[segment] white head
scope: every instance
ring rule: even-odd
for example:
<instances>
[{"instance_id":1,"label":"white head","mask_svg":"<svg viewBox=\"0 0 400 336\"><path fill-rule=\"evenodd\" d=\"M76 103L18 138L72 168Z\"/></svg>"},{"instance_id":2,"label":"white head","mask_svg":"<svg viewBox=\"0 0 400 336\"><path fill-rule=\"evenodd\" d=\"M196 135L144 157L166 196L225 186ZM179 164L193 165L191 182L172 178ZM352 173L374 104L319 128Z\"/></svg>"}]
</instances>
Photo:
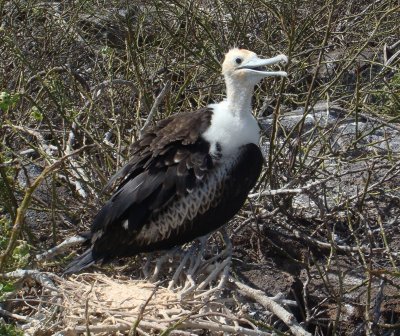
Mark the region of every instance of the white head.
<instances>
[{"instance_id":1,"label":"white head","mask_svg":"<svg viewBox=\"0 0 400 336\"><path fill-rule=\"evenodd\" d=\"M226 80L227 92L227 99L217 104L213 104L209 105L214 111L210 127L202 135L211 145L211 152L218 153L217 144L222 148L222 152L226 157L236 153L238 148L245 144L252 143L259 144L259 126L251 111L251 99L255 85L262 79L269 76L287 76L286 72L282 71L271 72L264 69L265 66L277 63L282 61L287 63L287 58L284 54L268 59L261 59L254 53L250 51L242 49L232 49L225 55L225 59L222 65L222 72Z\"/></svg>"},{"instance_id":2,"label":"white head","mask_svg":"<svg viewBox=\"0 0 400 336\"><path fill-rule=\"evenodd\" d=\"M227 100L234 105L242 108L250 108L251 97L255 86L259 81L266 77L277 76L287 76L287 73L283 71L266 71L265 66L275 64L281 62L287 63L287 57L284 55L279 55L275 57L267 59L261 59L253 52L243 49L239 49L235 48L230 50L225 56L222 66L222 73L225 78L227 89Z\"/></svg>"},{"instance_id":3,"label":"white head","mask_svg":"<svg viewBox=\"0 0 400 336\"><path fill-rule=\"evenodd\" d=\"M287 73L283 71L277 71L273 72L269 71L265 71L265 66L275 64L281 62L287 63L287 56L281 54L275 57L267 59L260 59L255 53L248 50L235 48L230 50L225 56L222 66L222 73L226 79L232 79L239 82L246 83L253 83L253 85L257 84L263 78L271 76L287 76Z\"/></svg>"}]
</instances>

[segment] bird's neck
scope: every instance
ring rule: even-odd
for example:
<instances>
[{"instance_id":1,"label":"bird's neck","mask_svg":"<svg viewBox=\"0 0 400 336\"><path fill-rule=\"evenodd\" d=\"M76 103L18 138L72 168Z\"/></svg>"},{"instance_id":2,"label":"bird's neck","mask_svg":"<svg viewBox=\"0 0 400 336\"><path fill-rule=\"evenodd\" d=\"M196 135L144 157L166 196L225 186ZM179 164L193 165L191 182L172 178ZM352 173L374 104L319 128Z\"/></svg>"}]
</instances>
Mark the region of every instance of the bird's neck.
<instances>
[{"instance_id":1,"label":"bird's neck","mask_svg":"<svg viewBox=\"0 0 400 336\"><path fill-rule=\"evenodd\" d=\"M254 85L239 85L230 79L228 78L226 79L227 99L226 99L230 112L237 117L241 117L245 114L252 112L252 97L254 90Z\"/></svg>"}]
</instances>

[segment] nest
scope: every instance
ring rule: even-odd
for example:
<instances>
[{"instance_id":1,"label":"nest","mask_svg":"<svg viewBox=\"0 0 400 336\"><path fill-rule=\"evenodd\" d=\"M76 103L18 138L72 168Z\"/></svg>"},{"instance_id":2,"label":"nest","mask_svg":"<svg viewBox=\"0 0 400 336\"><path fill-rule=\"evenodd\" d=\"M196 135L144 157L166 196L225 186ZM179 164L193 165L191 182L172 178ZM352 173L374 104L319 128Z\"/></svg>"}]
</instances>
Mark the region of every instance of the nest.
<instances>
[{"instance_id":1,"label":"nest","mask_svg":"<svg viewBox=\"0 0 400 336\"><path fill-rule=\"evenodd\" d=\"M26 335L42 336L53 335L71 336L88 334L95 335L194 335L204 334L205 329L208 335L219 335L221 330L233 334L238 332L247 335L270 335L261 331L249 321L243 318L239 318L237 312L237 302L215 293L197 298L181 297L178 292L144 280L133 280L127 277L117 277L111 278L105 274L95 273L87 273L64 278L52 274L35 272L29 274L29 278L41 282L40 288L33 286L32 281L26 281L17 296L6 301L13 302L13 310L19 313L9 313L10 317L16 319Z\"/></svg>"},{"instance_id":2,"label":"nest","mask_svg":"<svg viewBox=\"0 0 400 336\"><path fill-rule=\"evenodd\" d=\"M242 307L249 305L245 297L256 301L283 321L294 335L306 335L291 314L280 305L297 305L284 299L279 295L271 299L262 292L247 286L229 276L232 254L232 247L229 240L225 236L226 248L206 259L203 251L207 249L207 244L192 244L184 251L171 251L158 258L150 259L140 268L149 280L136 280L126 276L111 276L101 273L85 273L64 278L51 273L46 273L35 270L20 270L1 275L9 279L23 279L21 288L13 296L6 299L0 313L18 321L19 326L29 335L39 336L56 335L60 336L91 335L197 335L201 334L220 335L220 333L265 336L271 334L258 327L246 317L247 313Z\"/></svg>"},{"instance_id":3,"label":"nest","mask_svg":"<svg viewBox=\"0 0 400 336\"><path fill-rule=\"evenodd\" d=\"M81 330L86 330L88 326L100 335L108 335L112 330L129 331L139 324L152 328L151 324L166 318L171 320L178 319L184 314L188 313L182 306L176 294L166 288L144 281L119 278L110 278L103 274L94 273L75 276L61 282L58 287L63 300L63 310L62 315L65 327L65 335L75 335Z\"/></svg>"},{"instance_id":4,"label":"nest","mask_svg":"<svg viewBox=\"0 0 400 336\"><path fill-rule=\"evenodd\" d=\"M88 331L92 334L99 335L144 334L157 334L169 328L181 320L187 320L189 315L193 314L194 301L190 302L180 299L177 293L167 288L142 280L133 280L127 277L118 277L112 278L102 273L86 273L65 278L58 277L52 274L42 275L40 287L34 286L31 281L26 282L19 292L17 297L8 301L14 302L13 311L18 311L19 315L13 314L15 319L20 315L20 321L27 322L20 324L26 334L38 336L47 335L61 335L70 336L84 334ZM42 282L46 276L46 283Z\"/></svg>"}]
</instances>

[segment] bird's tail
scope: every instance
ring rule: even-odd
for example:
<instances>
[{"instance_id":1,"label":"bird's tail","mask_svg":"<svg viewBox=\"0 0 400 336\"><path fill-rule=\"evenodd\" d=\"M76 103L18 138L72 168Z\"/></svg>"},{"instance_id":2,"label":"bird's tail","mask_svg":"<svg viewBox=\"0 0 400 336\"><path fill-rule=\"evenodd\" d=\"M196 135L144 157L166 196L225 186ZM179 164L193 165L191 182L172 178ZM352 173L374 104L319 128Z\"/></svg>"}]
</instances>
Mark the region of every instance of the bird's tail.
<instances>
[{"instance_id":1,"label":"bird's tail","mask_svg":"<svg viewBox=\"0 0 400 336\"><path fill-rule=\"evenodd\" d=\"M95 262L92 252L92 248L90 248L87 250L81 255L73 260L66 268L64 272L64 274L69 274L78 272L94 264Z\"/></svg>"}]
</instances>

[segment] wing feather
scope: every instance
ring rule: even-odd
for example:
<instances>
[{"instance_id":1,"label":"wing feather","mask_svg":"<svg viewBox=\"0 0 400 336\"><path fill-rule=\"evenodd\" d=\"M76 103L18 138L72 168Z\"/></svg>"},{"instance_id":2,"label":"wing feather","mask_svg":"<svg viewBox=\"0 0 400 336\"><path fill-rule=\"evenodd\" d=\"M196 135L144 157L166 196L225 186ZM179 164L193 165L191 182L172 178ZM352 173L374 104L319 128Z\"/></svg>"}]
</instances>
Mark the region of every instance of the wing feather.
<instances>
[{"instance_id":1,"label":"wing feather","mask_svg":"<svg viewBox=\"0 0 400 336\"><path fill-rule=\"evenodd\" d=\"M137 231L145 224L152 211L157 211L168 205L175 196L188 194L212 167L212 160L209 154L209 146L200 136L210 124L212 112L206 108L195 112L180 114L162 121L145 133L141 139L132 145L133 158L110 179L107 187L111 188L116 185L116 191L101 209L95 218L92 227L92 234L98 238L97 231L106 234L118 227L117 232L128 221L127 229L131 231Z\"/></svg>"}]
</instances>

